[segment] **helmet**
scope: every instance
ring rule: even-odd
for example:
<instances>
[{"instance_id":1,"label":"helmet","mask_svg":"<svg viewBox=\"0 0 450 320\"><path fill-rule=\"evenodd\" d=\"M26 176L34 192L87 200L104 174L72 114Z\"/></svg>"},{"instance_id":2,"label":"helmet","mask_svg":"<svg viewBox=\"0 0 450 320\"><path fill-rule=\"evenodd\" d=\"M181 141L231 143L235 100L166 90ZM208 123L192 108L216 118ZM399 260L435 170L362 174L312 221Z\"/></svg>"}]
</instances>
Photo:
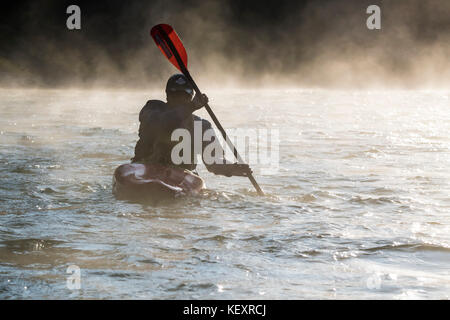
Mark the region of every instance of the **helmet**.
<instances>
[{"instance_id":1,"label":"helmet","mask_svg":"<svg viewBox=\"0 0 450 320\"><path fill-rule=\"evenodd\" d=\"M192 96L194 95L194 91L192 86L187 79L183 74L175 74L170 77L167 82L166 87L166 94L167 94L179 91L183 91L187 93Z\"/></svg>"}]
</instances>

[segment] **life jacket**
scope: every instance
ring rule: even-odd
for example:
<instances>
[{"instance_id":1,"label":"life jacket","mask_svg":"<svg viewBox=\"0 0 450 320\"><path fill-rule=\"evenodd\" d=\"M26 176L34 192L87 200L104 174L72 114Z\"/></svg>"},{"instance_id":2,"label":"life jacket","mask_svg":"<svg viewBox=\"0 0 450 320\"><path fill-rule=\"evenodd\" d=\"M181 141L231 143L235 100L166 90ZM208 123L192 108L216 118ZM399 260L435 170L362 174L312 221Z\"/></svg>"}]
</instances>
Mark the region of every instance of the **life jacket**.
<instances>
[{"instance_id":1,"label":"life jacket","mask_svg":"<svg viewBox=\"0 0 450 320\"><path fill-rule=\"evenodd\" d=\"M170 127L165 127L163 124L170 120L158 117L168 111L168 108L176 108L174 107L168 107L166 102L158 100L150 100L142 109L139 115L140 124L139 131L139 140L136 145L134 157L131 162L161 164L167 166L173 166L184 169L191 170L195 170L196 164L194 160L197 156L194 152L194 121L202 121L202 132L212 127L210 122L190 113L188 117L176 124L176 128L182 128L186 129L190 132L191 140L191 159L190 163L184 163L177 165L173 164L171 157L172 149L180 141L172 141L171 136L174 128Z\"/></svg>"}]
</instances>

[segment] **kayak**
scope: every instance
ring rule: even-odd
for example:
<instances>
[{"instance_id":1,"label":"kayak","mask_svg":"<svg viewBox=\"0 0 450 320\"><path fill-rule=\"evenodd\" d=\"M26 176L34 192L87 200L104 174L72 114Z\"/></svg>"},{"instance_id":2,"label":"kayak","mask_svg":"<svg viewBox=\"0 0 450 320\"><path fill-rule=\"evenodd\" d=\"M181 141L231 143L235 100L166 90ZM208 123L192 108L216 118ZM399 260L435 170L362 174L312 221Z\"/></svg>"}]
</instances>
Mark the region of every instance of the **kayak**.
<instances>
[{"instance_id":1,"label":"kayak","mask_svg":"<svg viewBox=\"0 0 450 320\"><path fill-rule=\"evenodd\" d=\"M113 194L119 199L132 199L155 200L163 198L171 198L186 195L194 195L199 193L205 186L204 180L197 175L189 171L174 167L169 167L157 164L149 164L132 163L120 165L116 169L113 176Z\"/></svg>"}]
</instances>

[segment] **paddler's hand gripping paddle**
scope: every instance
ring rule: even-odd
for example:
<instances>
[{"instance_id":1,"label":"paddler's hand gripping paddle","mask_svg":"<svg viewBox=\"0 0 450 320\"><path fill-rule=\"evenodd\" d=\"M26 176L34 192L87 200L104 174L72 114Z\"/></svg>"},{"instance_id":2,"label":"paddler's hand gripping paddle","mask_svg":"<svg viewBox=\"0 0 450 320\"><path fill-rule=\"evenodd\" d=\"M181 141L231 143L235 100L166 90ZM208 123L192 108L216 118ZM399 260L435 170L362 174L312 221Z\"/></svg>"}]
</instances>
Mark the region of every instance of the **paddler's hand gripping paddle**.
<instances>
[{"instance_id":1,"label":"paddler's hand gripping paddle","mask_svg":"<svg viewBox=\"0 0 450 320\"><path fill-rule=\"evenodd\" d=\"M159 48L170 62L183 73L191 84L198 95L201 95L201 92L192 78L187 68L187 56L186 51L180 39L172 27L166 24L158 24L152 28L150 33ZM239 163L244 163L238 152L228 137L225 131L219 122L217 118L208 104L204 106L230 148L234 154ZM264 193L256 181L251 172L249 172L247 176L255 188L259 195L264 195Z\"/></svg>"}]
</instances>

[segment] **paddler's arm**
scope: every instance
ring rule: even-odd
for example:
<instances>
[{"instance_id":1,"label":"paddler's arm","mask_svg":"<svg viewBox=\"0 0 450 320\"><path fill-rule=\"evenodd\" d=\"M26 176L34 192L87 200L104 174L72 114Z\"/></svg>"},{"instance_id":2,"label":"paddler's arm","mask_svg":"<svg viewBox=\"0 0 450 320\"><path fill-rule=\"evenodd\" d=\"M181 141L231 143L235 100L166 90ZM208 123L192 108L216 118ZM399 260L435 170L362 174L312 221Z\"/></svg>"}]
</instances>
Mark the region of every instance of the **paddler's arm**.
<instances>
[{"instance_id":1,"label":"paddler's arm","mask_svg":"<svg viewBox=\"0 0 450 320\"><path fill-rule=\"evenodd\" d=\"M138 133L139 139L136 144L135 149L135 154L131 161L136 162L141 161L150 154L151 150L149 150L149 146L153 144L150 142L154 139L155 135L154 135L152 126L149 127L148 123L151 118L150 115L153 109L164 106L164 102L157 100L149 100L144 106L141 110L139 114L139 120L140 124Z\"/></svg>"},{"instance_id":2,"label":"paddler's arm","mask_svg":"<svg viewBox=\"0 0 450 320\"><path fill-rule=\"evenodd\" d=\"M207 139L203 143L202 158L207 170L217 175L221 175L229 177L234 176L246 176L252 172L250 168L247 164L243 164L233 163L226 160L224 155L224 151L218 140L214 130L208 120L202 120L202 131Z\"/></svg>"},{"instance_id":3,"label":"paddler's arm","mask_svg":"<svg viewBox=\"0 0 450 320\"><path fill-rule=\"evenodd\" d=\"M208 171L212 172L217 175L222 175L228 177L237 176L241 176L245 177L249 175L252 171L249 166L248 164L231 163L228 163L224 164L214 164L207 166Z\"/></svg>"}]
</instances>

